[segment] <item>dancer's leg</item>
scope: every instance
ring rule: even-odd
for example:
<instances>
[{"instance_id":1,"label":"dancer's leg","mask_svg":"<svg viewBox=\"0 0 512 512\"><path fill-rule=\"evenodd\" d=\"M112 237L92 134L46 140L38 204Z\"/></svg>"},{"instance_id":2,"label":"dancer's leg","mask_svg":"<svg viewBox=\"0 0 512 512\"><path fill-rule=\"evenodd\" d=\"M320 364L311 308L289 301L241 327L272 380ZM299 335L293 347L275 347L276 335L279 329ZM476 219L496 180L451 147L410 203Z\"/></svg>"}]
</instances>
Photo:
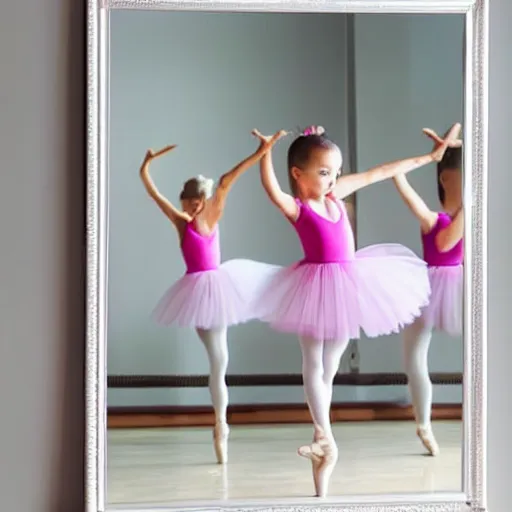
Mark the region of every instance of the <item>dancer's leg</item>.
<instances>
[{"instance_id":1,"label":"dancer's leg","mask_svg":"<svg viewBox=\"0 0 512 512\"><path fill-rule=\"evenodd\" d=\"M227 438L229 433L229 429L227 425L227 410L229 398L227 386L225 380L229 358L227 339L227 329L209 330L197 329L197 333L206 348L210 365L209 384L210 393L216 419L216 425L214 431L215 450L219 464L227 462Z\"/></svg>"},{"instance_id":2,"label":"dancer's leg","mask_svg":"<svg viewBox=\"0 0 512 512\"><path fill-rule=\"evenodd\" d=\"M316 495L322 497L326 495L330 478L338 457L338 452L332 431L330 419L330 409L333 391L333 380L338 370L341 358L349 342L322 342L309 338L302 338L300 342L303 356L303 379L306 398L315 427L314 443L310 446L304 446L299 449L299 454L310 459L313 466L313 473Z\"/></svg>"},{"instance_id":3,"label":"dancer's leg","mask_svg":"<svg viewBox=\"0 0 512 512\"><path fill-rule=\"evenodd\" d=\"M431 426L432 390L432 384L430 380L428 364L428 353L432 336L432 329L426 326L421 318L405 328L403 334L403 350L405 370L408 378L408 385L418 428L417 433L424 445L431 455L436 455L439 449L432 432Z\"/></svg>"},{"instance_id":4,"label":"dancer's leg","mask_svg":"<svg viewBox=\"0 0 512 512\"><path fill-rule=\"evenodd\" d=\"M349 344L349 340L342 341L326 341L323 345L323 367L324 371L323 378L328 395L329 404L332 404L333 388L333 382L336 375L339 370L341 359Z\"/></svg>"},{"instance_id":5,"label":"dancer's leg","mask_svg":"<svg viewBox=\"0 0 512 512\"><path fill-rule=\"evenodd\" d=\"M314 425L316 431L323 432L327 437L332 437L332 433L330 423L330 398L328 388L325 384L324 377L323 352L323 342L310 338L305 337L299 339L302 353L302 370L304 390L306 399Z\"/></svg>"}]
</instances>

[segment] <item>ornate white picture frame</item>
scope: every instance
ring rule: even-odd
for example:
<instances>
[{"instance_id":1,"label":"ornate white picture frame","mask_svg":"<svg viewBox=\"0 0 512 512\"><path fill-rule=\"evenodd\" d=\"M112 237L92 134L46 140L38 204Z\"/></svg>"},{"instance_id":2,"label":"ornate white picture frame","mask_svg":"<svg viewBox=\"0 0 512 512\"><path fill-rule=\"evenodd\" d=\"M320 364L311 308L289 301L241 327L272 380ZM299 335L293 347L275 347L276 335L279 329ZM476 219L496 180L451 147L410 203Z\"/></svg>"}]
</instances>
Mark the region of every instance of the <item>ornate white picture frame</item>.
<instances>
[{"instance_id":1,"label":"ornate white picture frame","mask_svg":"<svg viewBox=\"0 0 512 512\"><path fill-rule=\"evenodd\" d=\"M374 13L421 13L436 14L458 13L465 15L465 115L464 119L465 161L465 280L464 407L463 490L459 493L450 493L340 497L302 501L293 500L213 503L206 506L191 503L187 510L206 511L357 512L486 512L486 379L487 307L487 160L488 0L180 0L87 0L87 306L86 363L86 512L99 512L122 509L106 505L106 322L108 223L108 132L109 12L114 9L265 12ZM134 506L123 510L185 510L171 506L153 508Z\"/></svg>"}]
</instances>

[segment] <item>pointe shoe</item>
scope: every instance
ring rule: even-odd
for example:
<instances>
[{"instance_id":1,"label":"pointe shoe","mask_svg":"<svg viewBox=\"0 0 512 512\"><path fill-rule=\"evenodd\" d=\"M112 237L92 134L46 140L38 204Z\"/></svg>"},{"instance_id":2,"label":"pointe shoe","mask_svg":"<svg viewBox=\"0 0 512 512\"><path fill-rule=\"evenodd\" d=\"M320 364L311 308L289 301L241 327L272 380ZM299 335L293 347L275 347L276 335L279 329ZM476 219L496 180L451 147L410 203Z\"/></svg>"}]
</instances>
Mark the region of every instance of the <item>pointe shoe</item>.
<instances>
[{"instance_id":1,"label":"pointe shoe","mask_svg":"<svg viewBox=\"0 0 512 512\"><path fill-rule=\"evenodd\" d=\"M324 453L319 444L319 443L325 436L323 429L317 426L314 433L312 444L299 447L298 451L298 455L308 459L315 463L319 464L324 454Z\"/></svg>"},{"instance_id":2,"label":"pointe shoe","mask_svg":"<svg viewBox=\"0 0 512 512\"><path fill-rule=\"evenodd\" d=\"M417 435L424 446L431 456L436 456L439 454L440 450L431 428L430 426L418 426L416 431Z\"/></svg>"},{"instance_id":3,"label":"pointe shoe","mask_svg":"<svg viewBox=\"0 0 512 512\"><path fill-rule=\"evenodd\" d=\"M228 444L229 428L226 423L217 423L214 428L213 433L214 448L218 464L226 464L228 461Z\"/></svg>"},{"instance_id":4,"label":"pointe shoe","mask_svg":"<svg viewBox=\"0 0 512 512\"><path fill-rule=\"evenodd\" d=\"M310 445L305 445L298 448L298 454L302 457L306 458L311 461L314 484L315 489L315 493L317 493L319 487L318 476L318 469L322 461L323 456L323 452L317 443L315 441Z\"/></svg>"},{"instance_id":5,"label":"pointe shoe","mask_svg":"<svg viewBox=\"0 0 512 512\"><path fill-rule=\"evenodd\" d=\"M322 498L326 496L328 491L329 482L338 459L338 449L333 439L330 440L325 438L317 443L324 453L324 455L320 464L317 469L317 485L316 489L318 497Z\"/></svg>"},{"instance_id":6,"label":"pointe shoe","mask_svg":"<svg viewBox=\"0 0 512 512\"><path fill-rule=\"evenodd\" d=\"M330 479L338 458L338 450L334 440L330 440L323 438L309 445L300 447L298 451L299 455L309 459L312 463L313 474L316 496L322 498L326 496Z\"/></svg>"}]
</instances>

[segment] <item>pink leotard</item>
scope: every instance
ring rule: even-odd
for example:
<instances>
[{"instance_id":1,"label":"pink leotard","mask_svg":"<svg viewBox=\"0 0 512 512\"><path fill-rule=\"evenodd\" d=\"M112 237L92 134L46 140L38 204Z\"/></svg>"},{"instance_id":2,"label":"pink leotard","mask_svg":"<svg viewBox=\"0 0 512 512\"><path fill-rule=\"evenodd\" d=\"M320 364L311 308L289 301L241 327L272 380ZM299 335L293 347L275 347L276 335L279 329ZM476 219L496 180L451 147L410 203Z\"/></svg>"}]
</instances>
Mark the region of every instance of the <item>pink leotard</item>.
<instances>
[{"instance_id":1,"label":"pink leotard","mask_svg":"<svg viewBox=\"0 0 512 512\"><path fill-rule=\"evenodd\" d=\"M336 206L340 213L340 217L336 223L316 213L307 203L296 200L300 210L299 216L294 225L300 239L304 253L303 263L334 263L353 260L355 256L355 246L353 233L344 204L331 199L331 204Z\"/></svg>"},{"instance_id":2,"label":"pink leotard","mask_svg":"<svg viewBox=\"0 0 512 512\"><path fill-rule=\"evenodd\" d=\"M437 234L452 223L451 217L447 214L443 212L439 212L436 224L428 234L422 234L423 256L426 263L431 267L459 266L463 263L464 244L462 239L451 249L445 252L441 252L437 249L435 241Z\"/></svg>"},{"instance_id":3,"label":"pink leotard","mask_svg":"<svg viewBox=\"0 0 512 512\"><path fill-rule=\"evenodd\" d=\"M220 250L220 245L218 227L214 231L210 236L205 236L198 233L191 222L186 225L181 245L181 249L187 270L186 274L189 274L217 269L219 267L221 255Z\"/></svg>"}]
</instances>

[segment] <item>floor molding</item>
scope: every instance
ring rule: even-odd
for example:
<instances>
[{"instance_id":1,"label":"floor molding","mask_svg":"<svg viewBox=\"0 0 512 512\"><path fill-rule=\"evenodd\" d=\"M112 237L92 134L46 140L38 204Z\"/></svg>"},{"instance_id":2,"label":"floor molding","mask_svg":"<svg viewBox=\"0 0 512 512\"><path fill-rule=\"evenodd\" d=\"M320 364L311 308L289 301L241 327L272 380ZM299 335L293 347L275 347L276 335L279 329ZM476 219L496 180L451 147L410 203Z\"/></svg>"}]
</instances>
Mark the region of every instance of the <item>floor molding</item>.
<instances>
[{"instance_id":1,"label":"floor molding","mask_svg":"<svg viewBox=\"0 0 512 512\"><path fill-rule=\"evenodd\" d=\"M107 427L112 429L117 428L146 428L212 426L214 422L214 416L211 407L178 406L147 406L143 407L108 407ZM312 422L306 404L256 404L254 405L232 405L228 411L228 422L233 425L272 424L280 423L291 424ZM334 403L331 410L331 422L352 421L406 421L415 419L411 406L402 404L381 402L366 402L362 403ZM462 404L433 404L432 420L462 420Z\"/></svg>"}]
</instances>

